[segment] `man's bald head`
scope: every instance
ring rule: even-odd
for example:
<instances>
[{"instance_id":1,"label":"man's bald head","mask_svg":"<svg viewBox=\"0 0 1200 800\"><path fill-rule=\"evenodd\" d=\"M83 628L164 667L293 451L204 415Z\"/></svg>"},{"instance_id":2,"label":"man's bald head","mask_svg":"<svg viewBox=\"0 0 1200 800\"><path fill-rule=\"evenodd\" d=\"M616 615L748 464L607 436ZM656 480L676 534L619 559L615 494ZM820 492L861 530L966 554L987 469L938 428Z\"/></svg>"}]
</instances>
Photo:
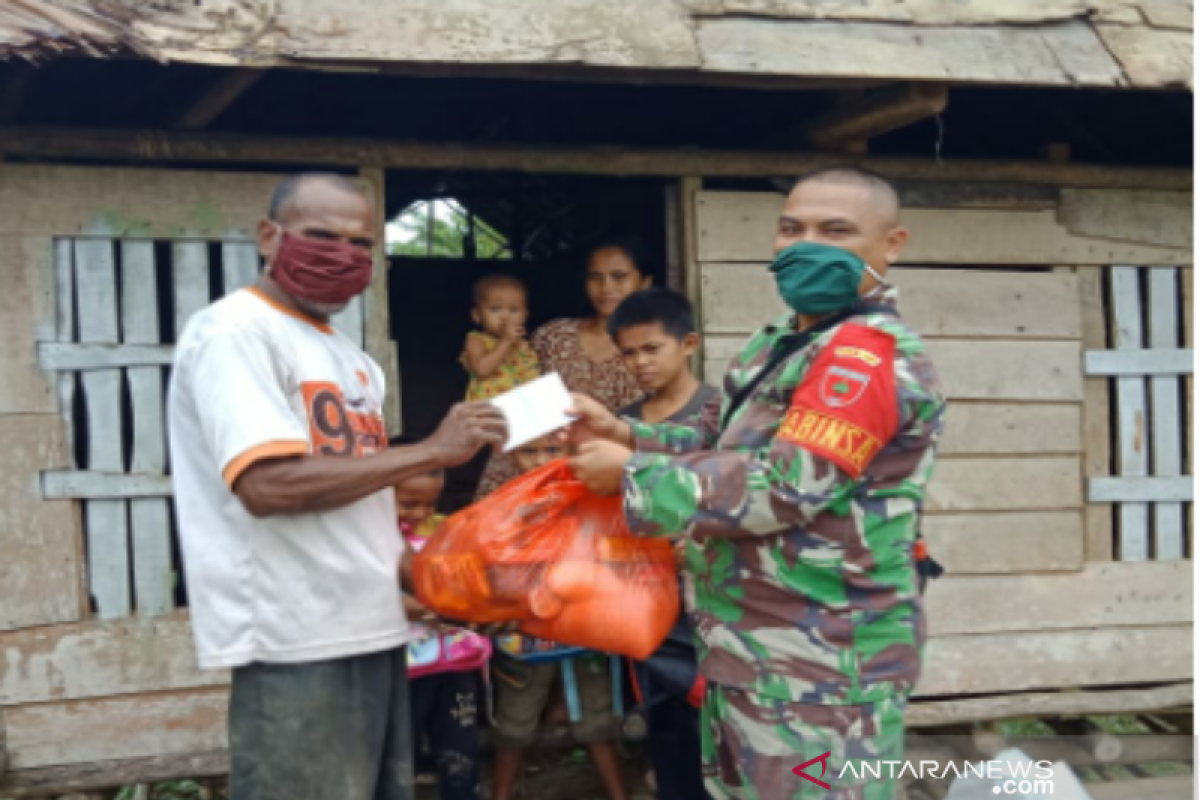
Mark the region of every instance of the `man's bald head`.
<instances>
[{"instance_id":1,"label":"man's bald head","mask_svg":"<svg viewBox=\"0 0 1200 800\"><path fill-rule=\"evenodd\" d=\"M309 172L295 174L284 179L278 184L271 198L268 214L269 219L279 222L296 211L297 207L303 205L310 190L323 190L345 195L352 195L368 205L372 203L363 185L341 174L320 172Z\"/></svg>"},{"instance_id":2,"label":"man's bald head","mask_svg":"<svg viewBox=\"0 0 1200 800\"><path fill-rule=\"evenodd\" d=\"M802 175L793 186L793 192L802 185L808 183L819 183L857 187L865 190L880 215L880 221L889 227L897 225L899 221L900 207L899 195L893 184L881 175L872 171L852 166L841 166L818 169Z\"/></svg>"},{"instance_id":3,"label":"man's bald head","mask_svg":"<svg viewBox=\"0 0 1200 800\"><path fill-rule=\"evenodd\" d=\"M908 239L908 233L899 223L899 200L896 190L886 179L872 172L855 167L832 167L806 174L797 181L784 204L780 217L775 242L776 253L794 244L805 242L825 244L854 253L882 276L899 259ZM862 291L873 289L874 279L868 275Z\"/></svg>"}]
</instances>

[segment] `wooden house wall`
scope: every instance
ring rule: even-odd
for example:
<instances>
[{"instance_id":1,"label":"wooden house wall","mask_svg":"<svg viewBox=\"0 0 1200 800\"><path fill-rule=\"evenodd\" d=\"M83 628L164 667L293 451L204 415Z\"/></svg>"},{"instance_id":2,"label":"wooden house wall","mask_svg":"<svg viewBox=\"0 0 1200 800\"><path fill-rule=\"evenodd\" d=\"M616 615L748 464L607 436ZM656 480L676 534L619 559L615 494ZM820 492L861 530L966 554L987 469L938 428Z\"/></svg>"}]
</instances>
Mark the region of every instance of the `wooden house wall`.
<instances>
[{"instance_id":1,"label":"wooden house wall","mask_svg":"<svg viewBox=\"0 0 1200 800\"><path fill-rule=\"evenodd\" d=\"M1112 506L1086 503L1088 478L1109 470L1109 378L1084 378L1083 351L1106 347L1108 323L1101 283L1106 264L1190 265L1191 227L1174 212L1191 201L1168 193L1083 191L1057 209L921 208L908 214L915 240L906 265L896 273L909 317L930 342L951 396L950 422L926 528L933 547L952 572L929 595L932 638L920 693L926 697L1192 680L1192 581L1189 561L1114 562ZM84 357L105 370L165 368L144 326L115 325L121 334L82 350L77 304L61 302L64 274L77 276L79 249L121 253L141 242L246 244L277 176L267 174L0 165L0 273L8 279L0 303L0 430L8 444L0 456L0 750L7 758L6 794L30 794L65 775L123 775L127 783L223 769L227 674L197 670L186 610L138 605L137 535L118 535L132 609L96 615L88 605L97 588L88 574L81 517L93 501L128 503L167 497L169 482L81 474L70 440L75 403L61 377ZM764 269L781 200L774 194L705 192L691 179L683 182L684 227L693 233L681 247L704 320L707 372L714 376L747 333L780 310ZM385 281L379 281L361 314L361 338L380 361L388 361ZM1113 203L1158 209L1144 226L1113 212ZM1145 704L1190 701L1190 688L1171 687ZM961 699L944 705L950 715L983 713Z\"/></svg>"}]
</instances>

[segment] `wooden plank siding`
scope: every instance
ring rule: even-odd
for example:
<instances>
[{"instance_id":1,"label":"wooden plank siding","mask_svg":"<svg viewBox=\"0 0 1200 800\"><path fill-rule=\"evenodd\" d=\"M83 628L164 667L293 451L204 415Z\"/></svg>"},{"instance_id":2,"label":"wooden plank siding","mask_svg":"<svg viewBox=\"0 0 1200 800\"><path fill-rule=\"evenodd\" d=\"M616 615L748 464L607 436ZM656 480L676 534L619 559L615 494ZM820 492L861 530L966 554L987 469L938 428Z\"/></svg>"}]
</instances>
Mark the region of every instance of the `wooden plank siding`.
<instances>
[{"instance_id":1,"label":"wooden plank siding","mask_svg":"<svg viewBox=\"0 0 1200 800\"><path fill-rule=\"evenodd\" d=\"M90 700L18 706L5 709L10 770L220 749L227 746L226 717L228 691L224 686L210 689L178 691L164 694L119 696Z\"/></svg>"},{"instance_id":2,"label":"wooden plank siding","mask_svg":"<svg viewBox=\"0 0 1200 800\"><path fill-rule=\"evenodd\" d=\"M188 612L176 611L159 617L92 621L0 633L0 706L87 699L226 684L229 671L198 669Z\"/></svg>"},{"instance_id":3,"label":"wooden plank siding","mask_svg":"<svg viewBox=\"0 0 1200 800\"><path fill-rule=\"evenodd\" d=\"M221 246L222 250L223 287L226 294L251 286L258 281L260 270L260 258L256 243L237 241L224 241Z\"/></svg>"},{"instance_id":4,"label":"wooden plank siding","mask_svg":"<svg viewBox=\"0 0 1200 800\"><path fill-rule=\"evenodd\" d=\"M266 214L272 191L283 175L272 173L197 171L108 167L68 167L6 164L0 171L0 236L33 236L56 237L99 236L118 238L161 239L254 240L257 222Z\"/></svg>"},{"instance_id":5,"label":"wooden plank siding","mask_svg":"<svg viewBox=\"0 0 1200 800\"><path fill-rule=\"evenodd\" d=\"M135 607L142 614L161 614L174 607L169 512L168 502L161 498L143 498L130 501L130 519L133 562ZM153 242L129 240L121 243L122 337L125 343L153 344L159 341L158 285ZM133 448L129 471L136 474L161 474L166 472L166 439L162 367L147 366L126 369L133 423Z\"/></svg>"},{"instance_id":6,"label":"wooden plank siding","mask_svg":"<svg viewBox=\"0 0 1200 800\"><path fill-rule=\"evenodd\" d=\"M6 443L0 482L0 630L80 620L86 608L86 595L82 573L85 567L78 509L70 502L42 503L39 488L39 471L47 467L65 469L76 467L68 419L74 412L75 380L41 370L36 351L39 343L51 343L63 336L74 336L74 308L59 306L53 287L64 274L73 279L72 251L43 236L14 235L0 238L0 272L6 277L5 290L0 296L0 438Z\"/></svg>"},{"instance_id":7,"label":"wooden plank siding","mask_svg":"<svg viewBox=\"0 0 1200 800\"><path fill-rule=\"evenodd\" d=\"M1194 375L1188 375L1185 380L1186 407L1183 419L1184 461L1185 474L1190 476L1195 474L1194 463L1195 456L1193 438L1195 434L1195 419L1193 398L1194 390ZM1194 270L1184 268L1181 272L1181 313L1183 324L1183 346L1194 350ZM1195 503L1187 503L1185 507L1184 519L1185 523L1185 557L1193 558L1194 536L1193 516Z\"/></svg>"},{"instance_id":8,"label":"wooden plank siding","mask_svg":"<svg viewBox=\"0 0 1200 800\"><path fill-rule=\"evenodd\" d=\"M930 514L923 521L923 530L931 551L947 571L947 576L1054 573L1080 571L1085 565L1083 522L1075 509L1057 511L988 513L977 512Z\"/></svg>"},{"instance_id":9,"label":"wooden plank siding","mask_svg":"<svg viewBox=\"0 0 1200 800\"><path fill-rule=\"evenodd\" d=\"M921 336L1014 339L1079 340L1083 328L1079 298L1079 277L1072 274L991 271L980 269L926 269L904 266L890 271L889 278L898 287L902 312ZM705 331L709 334L746 334L788 311L778 294L765 260L747 263L705 262L701 271L701 299Z\"/></svg>"},{"instance_id":10,"label":"wooden plank siding","mask_svg":"<svg viewBox=\"0 0 1200 800\"><path fill-rule=\"evenodd\" d=\"M1144 627L1057 630L934 638L927 644L923 674L915 693L919 697L1022 691L1046 687L1080 687L1162 682L1191 679L1193 672L1193 628L1189 625L1148 625Z\"/></svg>"},{"instance_id":11,"label":"wooden plank siding","mask_svg":"<svg viewBox=\"0 0 1200 800\"><path fill-rule=\"evenodd\" d=\"M902 264L990 265L1053 265L1057 264L1102 265L1118 263L1146 265L1175 265L1191 263L1192 254L1188 249L1130 243L1072 233L1058 221L1055 210L1019 211L965 209L908 209L902 212L902 223L911 231L911 242L902 257ZM764 262L770 259L773 236L784 198L776 193L705 192L698 197L699 257L702 262Z\"/></svg>"},{"instance_id":12,"label":"wooden plank siding","mask_svg":"<svg viewBox=\"0 0 1200 800\"><path fill-rule=\"evenodd\" d=\"M1180 561L1155 561L1087 565L1080 573L1053 575L949 576L929 587L926 601L929 623L929 634L932 638L1023 631L1041 631L1157 625L1186 624L1193 621L1193 587L1190 579L1191 565Z\"/></svg>"},{"instance_id":13,"label":"wooden plank siding","mask_svg":"<svg viewBox=\"0 0 1200 800\"><path fill-rule=\"evenodd\" d=\"M927 491L925 510L930 515L948 512L967 512L1040 511L1073 509L1082 515L1083 497L1081 458L1075 456L1047 456L1034 458L968 457L948 457L939 461L934 478Z\"/></svg>"},{"instance_id":14,"label":"wooden plank siding","mask_svg":"<svg viewBox=\"0 0 1200 800\"><path fill-rule=\"evenodd\" d=\"M69 452L64 421L56 415L0 415L0 440L6 442L4 466L0 473L0 582L0 631L81 620L86 608L86 594L83 581L84 563L79 508L70 501L43 501L39 484L39 471L47 467L69 466Z\"/></svg>"},{"instance_id":15,"label":"wooden plank siding","mask_svg":"<svg viewBox=\"0 0 1200 800\"><path fill-rule=\"evenodd\" d=\"M1180 564L1146 562L1100 565L1079 575L956 579L942 582L929 597L939 623L928 645L925 672L916 696L927 699L964 694L1184 680L1191 676L1191 592L1169 587ZM190 752L224 747L226 694L223 673L205 673L194 669L185 617L147 622L92 623L54 631L34 645L20 640L35 634L25 630L0 638L0 649L10 661L0 679L5 695L9 753L13 769L27 769L64 764ZM1016 592L1028 592L1040 599L1023 613L1007 600ZM113 734L103 737L88 735L99 726ZM1042 601L1053 608L1051 617L1044 617ZM39 702L23 702L17 697L39 697ZM23 655L13 663L14 650Z\"/></svg>"},{"instance_id":16,"label":"wooden plank siding","mask_svg":"<svg viewBox=\"0 0 1200 800\"><path fill-rule=\"evenodd\" d=\"M1110 475L1112 451L1111 438L1110 380L1102 377L1086 377L1084 382L1083 429L1085 479ZM1089 350L1106 349L1108 340L1107 314L1104 306L1103 287L1105 276L1103 271L1081 267L1068 268L1078 275L1083 322L1083 346ZM1085 509L1086 541L1086 557L1089 562L1105 562L1113 560L1115 543L1114 508L1111 504L1089 502Z\"/></svg>"},{"instance_id":17,"label":"wooden plank siding","mask_svg":"<svg viewBox=\"0 0 1200 800\"><path fill-rule=\"evenodd\" d=\"M60 410L59 388L55 376L46 374L38 368L36 353L30 345L35 342L53 342L57 337L57 309L54 292L55 270L55 252L50 238L30 236L0 237L0 272L5 278L4 290L0 295L0 414L53 414Z\"/></svg>"},{"instance_id":18,"label":"wooden plank siding","mask_svg":"<svg viewBox=\"0 0 1200 800\"><path fill-rule=\"evenodd\" d=\"M1059 218L1063 225L1074 234L1136 243L1188 249L1193 247L1194 236L1192 215L1194 200L1192 192L1164 192L1131 190L1063 189Z\"/></svg>"},{"instance_id":19,"label":"wooden plank siding","mask_svg":"<svg viewBox=\"0 0 1200 800\"><path fill-rule=\"evenodd\" d=\"M1155 374L1150 379L1150 409L1152 452L1151 470L1154 476L1168 479L1183 475L1183 439L1186 434L1180 411L1180 383L1178 374ZM1186 369L1179 374L1191 374L1194 362L1193 351L1183 348L1180 341L1178 271L1174 268L1149 269L1148 346L1162 352L1186 355ZM1159 502L1153 506L1155 557L1159 559L1181 559L1184 555L1183 503ZM1189 496L1192 482L1188 478Z\"/></svg>"},{"instance_id":20,"label":"wooden plank siding","mask_svg":"<svg viewBox=\"0 0 1200 800\"><path fill-rule=\"evenodd\" d=\"M1149 626L1188 626L1193 620L1193 592L1186 563L1147 561L1089 565L1082 572L1051 575L952 576L934 584L927 595L933 641L970 636L978 641L1049 631L1142 630ZM102 620L0 633L0 704L8 706L84 700L223 685L229 672L197 669L187 612L175 612L153 619ZM1008 601L1015 596L1032 599L1017 606ZM1003 691L1003 683L990 688Z\"/></svg>"},{"instance_id":21,"label":"wooden plank siding","mask_svg":"<svg viewBox=\"0 0 1200 800\"><path fill-rule=\"evenodd\" d=\"M938 367L949 400L1045 402L1081 403L1083 398L1082 352L1079 341L1033 342L999 340L977 341L954 339L928 339L928 348ZM747 336L712 336L707 339L705 374L709 381L720 381L730 361L741 349Z\"/></svg>"},{"instance_id":22,"label":"wooden plank siding","mask_svg":"<svg viewBox=\"0 0 1200 800\"><path fill-rule=\"evenodd\" d=\"M89 588L101 618L127 617L132 612L132 597L128 579L130 571L127 505L121 500L94 500L85 508L87 539ZM114 344L119 341L116 256L113 240L97 239L76 242L76 277L79 335L80 342ZM87 412L88 468L96 471L120 473L126 471L121 403L122 373L117 369L87 371L81 377Z\"/></svg>"},{"instance_id":23,"label":"wooden plank siding","mask_svg":"<svg viewBox=\"0 0 1200 800\"><path fill-rule=\"evenodd\" d=\"M1157 683L1190 679L1193 647L1190 625L1151 625L935 637L927 645L924 675L915 696L924 699L1002 691L1028 691L1065 686L1086 687L1136 683ZM227 689L218 686L151 694L135 694L17 706L5 709L11 767L17 769L224 748ZM93 732L102 729L111 733L99 738Z\"/></svg>"},{"instance_id":24,"label":"wooden plank siding","mask_svg":"<svg viewBox=\"0 0 1200 800\"><path fill-rule=\"evenodd\" d=\"M1187 296L1180 286L1179 268L1120 266L1110 269L1109 282L1112 301L1109 319L1111 341L1115 350L1089 350L1084 366L1089 375L1115 375L1117 424L1115 472L1090 477L1088 494L1094 501L1118 503L1120 550L1122 560L1183 558L1186 552L1184 504L1190 502L1194 491L1190 477L1184 476L1185 444L1191 419L1181 414L1181 397L1191 386L1180 382L1192 373L1192 350L1181 340L1180 317L1187 314Z\"/></svg>"}]
</instances>

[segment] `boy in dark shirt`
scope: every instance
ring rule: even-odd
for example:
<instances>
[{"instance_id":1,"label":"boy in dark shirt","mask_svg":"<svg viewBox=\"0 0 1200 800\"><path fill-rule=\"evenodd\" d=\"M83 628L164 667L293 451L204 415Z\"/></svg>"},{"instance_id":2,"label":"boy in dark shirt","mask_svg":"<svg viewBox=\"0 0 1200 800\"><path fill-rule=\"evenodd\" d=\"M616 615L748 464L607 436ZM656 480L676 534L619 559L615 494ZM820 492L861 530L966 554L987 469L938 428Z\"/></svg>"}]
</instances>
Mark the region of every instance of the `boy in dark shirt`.
<instances>
[{"instance_id":1,"label":"boy in dark shirt","mask_svg":"<svg viewBox=\"0 0 1200 800\"><path fill-rule=\"evenodd\" d=\"M690 370L689 359L697 350L700 342L692 306L681 294L667 289L653 288L632 294L616 309L607 326L628 368L648 396L620 410L619 415L647 422L697 423L715 430L719 421L721 392L699 381ZM685 610L660 649L647 660L636 665L637 683L649 723L649 746L660 800L701 800L708 797L703 785L699 736L699 706L703 698L702 681L697 667L692 630Z\"/></svg>"}]
</instances>

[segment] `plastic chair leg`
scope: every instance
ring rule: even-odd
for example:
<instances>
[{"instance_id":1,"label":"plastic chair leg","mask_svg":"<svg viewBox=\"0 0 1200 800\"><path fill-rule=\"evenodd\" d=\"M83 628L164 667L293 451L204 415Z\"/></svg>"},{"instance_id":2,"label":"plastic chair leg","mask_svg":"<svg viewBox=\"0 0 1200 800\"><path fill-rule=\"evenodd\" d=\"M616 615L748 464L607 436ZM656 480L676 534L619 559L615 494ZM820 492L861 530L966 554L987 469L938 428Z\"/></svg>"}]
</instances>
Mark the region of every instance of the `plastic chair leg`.
<instances>
[{"instance_id":1,"label":"plastic chair leg","mask_svg":"<svg viewBox=\"0 0 1200 800\"><path fill-rule=\"evenodd\" d=\"M610 657L610 667L612 683L613 707L614 715L619 719L623 718L625 714L625 706L623 694L623 685L621 665L621 657L616 655Z\"/></svg>"},{"instance_id":2,"label":"plastic chair leg","mask_svg":"<svg viewBox=\"0 0 1200 800\"><path fill-rule=\"evenodd\" d=\"M562 664L564 692L566 696L569 718L572 723L579 723L583 718L578 684L573 659L565 659Z\"/></svg>"}]
</instances>

